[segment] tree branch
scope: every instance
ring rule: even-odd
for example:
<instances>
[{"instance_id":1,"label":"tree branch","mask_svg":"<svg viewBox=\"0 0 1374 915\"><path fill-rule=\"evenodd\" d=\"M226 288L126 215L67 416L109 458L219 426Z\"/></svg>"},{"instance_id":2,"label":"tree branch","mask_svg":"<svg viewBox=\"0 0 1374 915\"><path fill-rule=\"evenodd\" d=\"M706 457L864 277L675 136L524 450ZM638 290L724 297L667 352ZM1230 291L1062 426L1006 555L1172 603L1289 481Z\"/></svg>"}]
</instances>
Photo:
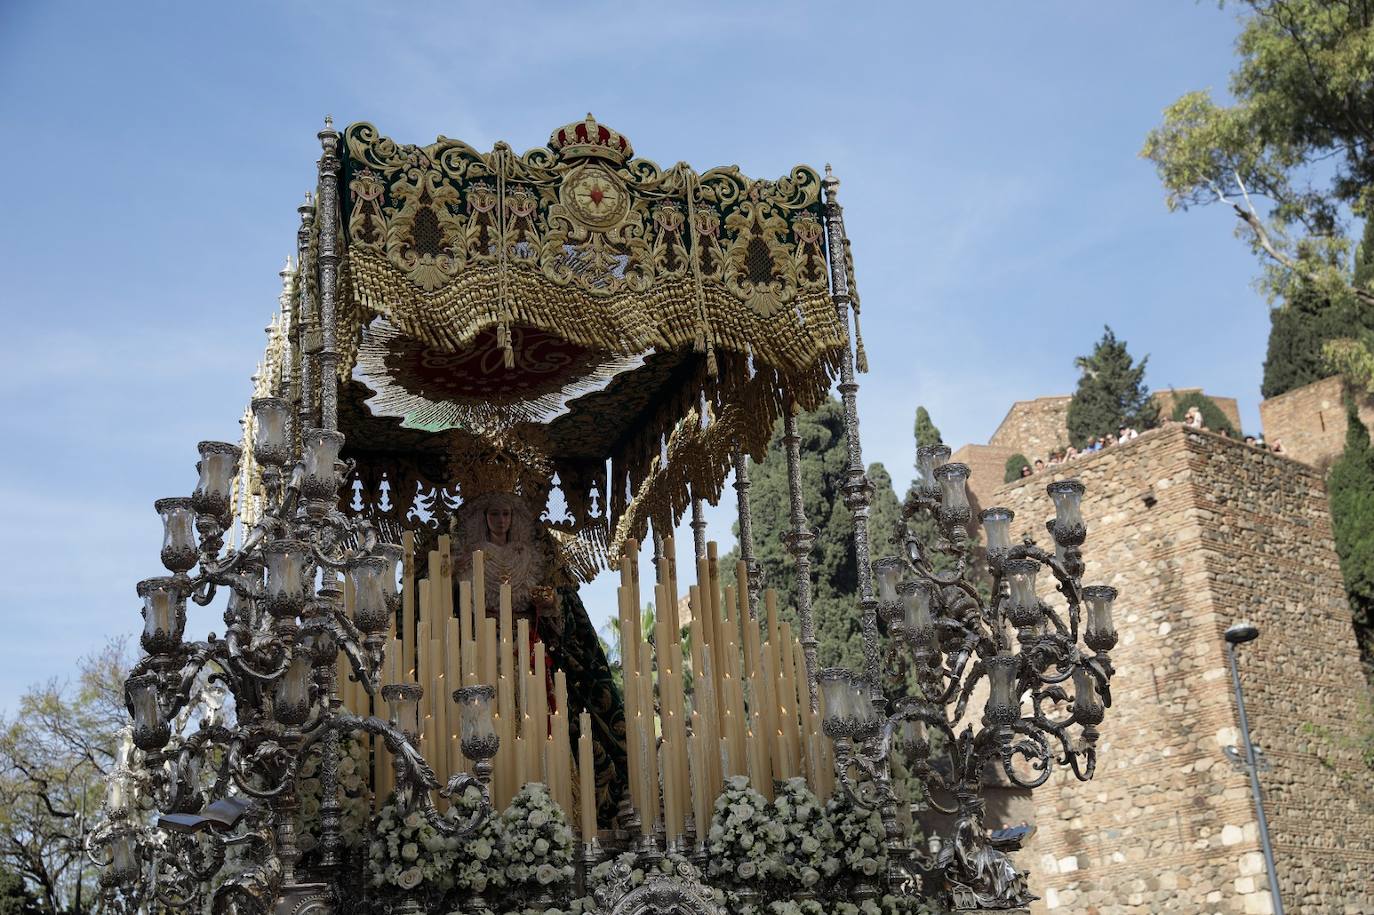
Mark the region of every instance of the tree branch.
<instances>
[{"instance_id":1,"label":"tree branch","mask_svg":"<svg viewBox=\"0 0 1374 915\"><path fill-rule=\"evenodd\" d=\"M1238 217L1254 232L1258 243L1262 250L1278 263L1312 283L1320 285L1323 279L1316 273L1306 268L1298 261L1280 251L1273 242L1262 219L1256 210L1243 181L1238 172L1232 172L1236 182L1244 198L1244 206L1227 198L1213 182L1208 181L1221 202L1230 204ZM1364 304L1374 306L1374 293L1359 288L1351 284L1346 284L1352 293Z\"/></svg>"}]
</instances>

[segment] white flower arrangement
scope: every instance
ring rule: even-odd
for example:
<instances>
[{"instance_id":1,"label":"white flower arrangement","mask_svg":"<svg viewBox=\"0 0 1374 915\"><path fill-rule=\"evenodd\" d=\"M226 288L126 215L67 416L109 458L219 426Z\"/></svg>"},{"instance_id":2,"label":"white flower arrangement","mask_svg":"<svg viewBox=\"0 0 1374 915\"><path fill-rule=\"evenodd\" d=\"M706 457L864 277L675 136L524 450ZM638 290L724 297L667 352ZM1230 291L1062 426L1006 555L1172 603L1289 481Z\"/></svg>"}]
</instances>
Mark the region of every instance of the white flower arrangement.
<instances>
[{"instance_id":1,"label":"white flower arrangement","mask_svg":"<svg viewBox=\"0 0 1374 915\"><path fill-rule=\"evenodd\" d=\"M368 850L368 879L373 888L409 891L420 890L423 895L439 896L451 888L454 881L453 871L459 844L459 839L443 837L418 811L406 811L389 802L378 814Z\"/></svg>"},{"instance_id":2,"label":"white flower arrangement","mask_svg":"<svg viewBox=\"0 0 1374 915\"><path fill-rule=\"evenodd\" d=\"M503 849L504 841L500 825L500 816L487 816L472 836L459 841L452 873L455 888L461 891L479 893L502 889L507 885ZM469 821L481 803L481 790L474 785L469 785L462 795L453 798L448 817L461 823Z\"/></svg>"},{"instance_id":3,"label":"white flower arrangement","mask_svg":"<svg viewBox=\"0 0 1374 915\"><path fill-rule=\"evenodd\" d=\"M778 878L783 875L780 851L786 837L785 828L771 816L768 803L761 794L753 789L745 776L731 776L725 780L724 790L716 800L707 839L709 858L708 874L727 883L754 883Z\"/></svg>"},{"instance_id":4,"label":"white flower arrangement","mask_svg":"<svg viewBox=\"0 0 1374 915\"><path fill-rule=\"evenodd\" d=\"M551 798L546 787L538 783L529 783L519 791L501 817L498 832L508 885L516 885L539 891L570 880L574 874L573 860L574 836L563 811Z\"/></svg>"},{"instance_id":5,"label":"white flower arrangement","mask_svg":"<svg viewBox=\"0 0 1374 915\"><path fill-rule=\"evenodd\" d=\"M780 853L783 878L809 892L817 892L820 881L834 878L839 872L843 863L835 853L834 831L821 803L807 786L805 779L798 777L786 781L776 793L771 812L775 821L783 827L784 835ZM800 915L811 915L810 911L802 911ZM789 911L783 915L799 915Z\"/></svg>"},{"instance_id":6,"label":"white flower arrangement","mask_svg":"<svg viewBox=\"0 0 1374 915\"><path fill-rule=\"evenodd\" d=\"M840 863L839 875L850 878L850 882L880 878L887 868L887 859L883 841L885 835L880 816L876 810L865 810L856 806L845 792L839 790L826 805L826 816L833 834L829 855Z\"/></svg>"}]
</instances>

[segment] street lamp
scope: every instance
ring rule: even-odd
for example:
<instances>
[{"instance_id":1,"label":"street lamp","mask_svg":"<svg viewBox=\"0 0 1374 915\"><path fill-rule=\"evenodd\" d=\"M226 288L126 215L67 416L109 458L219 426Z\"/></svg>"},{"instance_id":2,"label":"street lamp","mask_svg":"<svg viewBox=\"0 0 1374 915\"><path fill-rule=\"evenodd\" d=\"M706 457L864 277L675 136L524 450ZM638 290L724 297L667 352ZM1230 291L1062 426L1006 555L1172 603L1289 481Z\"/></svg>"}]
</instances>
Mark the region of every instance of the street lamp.
<instances>
[{"instance_id":1,"label":"street lamp","mask_svg":"<svg viewBox=\"0 0 1374 915\"><path fill-rule=\"evenodd\" d=\"M1262 800L1256 751L1251 739L1237 662L1237 646L1255 640L1259 635L1258 627L1248 622L1238 622L1227 629L1224 634L1228 647L1228 653L1239 717L1239 722L1245 754L1242 764L1249 775L1257 816L1258 825L1275 915L1283 915L1284 911L1278 884L1272 847Z\"/></svg>"}]
</instances>

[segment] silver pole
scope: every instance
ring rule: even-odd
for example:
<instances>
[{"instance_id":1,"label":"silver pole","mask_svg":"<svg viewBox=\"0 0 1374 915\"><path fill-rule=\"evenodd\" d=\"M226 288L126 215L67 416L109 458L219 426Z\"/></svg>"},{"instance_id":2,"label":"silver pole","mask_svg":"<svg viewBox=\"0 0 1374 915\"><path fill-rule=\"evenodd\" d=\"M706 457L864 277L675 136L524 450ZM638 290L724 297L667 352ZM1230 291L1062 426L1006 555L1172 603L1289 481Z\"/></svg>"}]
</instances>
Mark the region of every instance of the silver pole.
<instances>
[{"instance_id":1,"label":"silver pole","mask_svg":"<svg viewBox=\"0 0 1374 915\"><path fill-rule=\"evenodd\" d=\"M1245 751L1245 766L1248 772L1257 816L1258 826L1272 900L1274 915L1283 915L1284 911L1279 888L1274 856L1266 816L1264 810L1255 749L1251 739L1237 662L1237 642L1228 640L1228 653L1238 711L1240 728Z\"/></svg>"}]
</instances>

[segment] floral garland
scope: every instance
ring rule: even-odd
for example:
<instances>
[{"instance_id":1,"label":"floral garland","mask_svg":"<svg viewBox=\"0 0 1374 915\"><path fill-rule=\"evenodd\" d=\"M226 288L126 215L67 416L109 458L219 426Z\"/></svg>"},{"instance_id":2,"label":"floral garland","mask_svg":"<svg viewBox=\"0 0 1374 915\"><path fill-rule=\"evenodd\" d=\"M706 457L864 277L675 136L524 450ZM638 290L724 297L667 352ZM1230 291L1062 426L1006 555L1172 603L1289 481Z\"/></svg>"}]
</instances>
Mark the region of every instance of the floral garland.
<instances>
[{"instance_id":1,"label":"floral garland","mask_svg":"<svg viewBox=\"0 0 1374 915\"><path fill-rule=\"evenodd\" d=\"M647 866L631 851L598 863L587 876L586 896L551 902L573 877L575 839L565 815L541 784L527 784L501 815L489 817L471 838L444 838L417 812L405 813L389 803L379 812L369 848L368 883L387 897L409 892L424 901L428 910L457 915L606 915L598 908L597 891L628 873L629 889L643 885L655 867L672 876L688 860L669 854ZM779 784L771 804L742 777L730 777L717 800L706 843L711 894L721 911L730 915L938 915L943 911L931 900L890 895L862 899L861 885L874 886L888 867L880 816L858 807L842 792L823 805L800 778ZM452 803L448 817L468 821L482 800L478 788L472 786ZM476 894L488 897L486 906L471 903Z\"/></svg>"}]
</instances>

